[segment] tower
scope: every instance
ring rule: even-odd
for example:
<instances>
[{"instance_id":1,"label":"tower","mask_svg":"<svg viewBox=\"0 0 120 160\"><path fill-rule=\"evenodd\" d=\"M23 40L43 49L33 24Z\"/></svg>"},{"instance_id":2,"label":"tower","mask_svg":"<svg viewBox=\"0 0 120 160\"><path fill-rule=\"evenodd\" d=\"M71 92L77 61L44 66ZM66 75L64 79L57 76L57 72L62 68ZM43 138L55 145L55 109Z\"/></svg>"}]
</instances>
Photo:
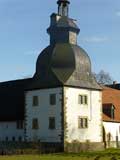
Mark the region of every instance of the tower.
<instances>
[{"instance_id":1,"label":"tower","mask_svg":"<svg viewBox=\"0 0 120 160\"><path fill-rule=\"evenodd\" d=\"M100 88L93 76L91 70L91 62L89 57L87 53L82 48L78 46L77 41L77 35L79 34L80 30L76 23L76 20L74 20L68 17L69 6L70 2L67 0L59 0L58 2L57 0L58 8L58 14L54 13L51 15L51 19L50 26L47 30L47 32L50 36L50 45L42 51L40 55L38 57L36 65L36 72L34 76L34 78L40 81L40 80L47 85L49 84L50 86L55 84L56 85L68 85L91 88L100 89Z\"/></svg>"},{"instance_id":2,"label":"tower","mask_svg":"<svg viewBox=\"0 0 120 160\"><path fill-rule=\"evenodd\" d=\"M77 34L79 33L80 29L77 27L76 22L75 20L71 19L68 17L69 11L69 6L70 2L67 0L58 0L57 5L58 3L58 12L57 14L53 13L51 16L51 22L50 26L47 30L47 31L50 36L50 43L51 45L57 43L67 43L76 44L77 42Z\"/></svg>"},{"instance_id":3,"label":"tower","mask_svg":"<svg viewBox=\"0 0 120 160\"><path fill-rule=\"evenodd\" d=\"M58 13L52 13L51 18L50 27L46 30L50 37L50 42L49 46L42 51L38 57L36 64L36 71L33 77L33 81L30 85L26 94L26 120L27 126L26 131L27 135L26 136L28 140L33 141L37 139L42 142L51 143L57 143L62 146L63 150L68 152L71 151L71 152L83 150L92 150L96 148L100 150L103 146L102 141L102 105L101 87L97 83L95 79L92 74L91 67L91 62L89 57L85 50L78 46L77 37L80 31L80 30L76 23L76 20L69 18L69 6L70 2L67 0L57 0L58 8ZM37 127L32 129L31 124L33 118L33 125L35 121L37 123ZM37 101L37 109L32 105L34 105L33 101ZM38 127L40 124L40 128Z\"/></svg>"}]
</instances>

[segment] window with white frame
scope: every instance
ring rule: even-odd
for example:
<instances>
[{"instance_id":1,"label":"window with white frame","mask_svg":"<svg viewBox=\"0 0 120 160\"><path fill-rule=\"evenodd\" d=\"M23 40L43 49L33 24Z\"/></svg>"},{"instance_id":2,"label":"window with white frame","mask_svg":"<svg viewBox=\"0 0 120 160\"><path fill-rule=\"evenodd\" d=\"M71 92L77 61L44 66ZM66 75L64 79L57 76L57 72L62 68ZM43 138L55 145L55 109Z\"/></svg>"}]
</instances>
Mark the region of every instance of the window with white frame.
<instances>
[{"instance_id":1,"label":"window with white frame","mask_svg":"<svg viewBox=\"0 0 120 160\"><path fill-rule=\"evenodd\" d=\"M13 142L17 140L16 139L13 135L12 140Z\"/></svg>"},{"instance_id":2,"label":"window with white frame","mask_svg":"<svg viewBox=\"0 0 120 160\"><path fill-rule=\"evenodd\" d=\"M79 95L78 98L78 103L83 105L87 105L88 103L88 96L86 95Z\"/></svg>"},{"instance_id":3,"label":"window with white frame","mask_svg":"<svg viewBox=\"0 0 120 160\"><path fill-rule=\"evenodd\" d=\"M79 115L78 120L78 128L81 129L88 128L88 118L86 117L80 117Z\"/></svg>"},{"instance_id":4,"label":"window with white frame","mask_svg":"<svg viewBox=\"0 0 120 160\"><path fill-rule=\"evenodd\" d=\"M56 94L50 94L50 105L56 105Z\"/></svg>"},{"instance_id":5,"label":"window with white frame","mask_svg":"<svg viewBox=\"0 0 120 160\"><path fill-rule=\"evenodd\" d=\"M32 129L36 130L39 129L38 119L36 118L35 117L32 121Z\"/></svg>"},{"instance_id":6,"label":"window with white frame","mask_svg":"<svg viewBox=\"0 0 120 160\"><path fill-rule=\"evenodd\" d=\"M7 141L10 139L7 137L4 139Z\"/></svg>"},{"instance_id":7,"label":"window with white frame","mask_svg":"<svg viewBox=\"0 0 120 160\"><path fill-rule=\"evenodd\" d=\"M22 141L22 137L20 135L18 138L19 143L20 142Z\"/></svg>"},{"instance_id":8,"label":"window with white frame","mask_svg":"<svg viewBox=\"0 0 120 160\"><path fill-rule=\"evenodd\" d=\"M32 106L33 105L34 106L38 106L39 105L39 101L38 96L33 96Z\"/></svg>"},{"instance_id":9,"label":"window with white frame","mask_svg":"<svg viewBox=\"0 0 120 160\"><path fill-rule=\"evenodd\" d=\"M49 117L49 129L52 129L50 130L55 129L55 117Z\"/></svg>"}]
</instances>

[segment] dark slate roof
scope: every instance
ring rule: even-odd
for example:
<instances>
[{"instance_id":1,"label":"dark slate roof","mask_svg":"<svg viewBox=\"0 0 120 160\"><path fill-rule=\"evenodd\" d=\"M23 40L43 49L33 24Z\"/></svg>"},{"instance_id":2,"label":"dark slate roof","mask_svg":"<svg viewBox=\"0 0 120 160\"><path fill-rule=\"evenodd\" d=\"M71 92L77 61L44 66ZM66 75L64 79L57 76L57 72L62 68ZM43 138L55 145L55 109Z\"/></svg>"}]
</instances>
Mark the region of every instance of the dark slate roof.
<instances>
[{"instance_id":1,"label":"dark slate roof","mask_svg":"<svg viewBox=\"0 0 120 160\"><path fill-rule=\"evenodd\" d=\"M111 88L117 89L120 90L120 83L114 83L116 84L105 85Z\"/></svg>"},{"instance_id":2,"label":"dark slate roof","mask_svg":"<svg viewBox=\"0 0 120 160\"><path fill-rule=\"evenodd\" d=\"M63 28L68 27L72 27L78 29L79 29L77 25L76 24L75 22L74 24L74 20L66 17L64 16L62 17L61 17L57 23L57 25L55 26L60 27L65 27Z\"/></svg>"},{"instance_id":3,"label":"dark slate roof","mask_svg":"<svg viewBox=\"0 0 120 160\"><path fill-rule=\"evenodd\" d=\"M25 105L24 97L24 92L27 85L31 82L31 78L27 79L17 80L5 82L0 82L0 121L8 121L23 120L24 118L24 103Z\"/></svg>"},{"instance_id":4,"label":"dark slate roof","mask_svg":"<svg viewBox=\"0 0 120 160\"><path fill-rule=\"evenodd\" d=\"M62 85L67 86L85 88L99 90L103 89L97 84L97 83L91 72L91 64L90 59L86 52L80 47L79 46L67 43L57 43L56 45L52 46L51 45L44 49L42 53L39 56L37 60L36 67L36 72L34 76L34 79L36 79L37 83L34 81L33 82L29 89L36 88L41 88L42 86L47 87L64 86Z\"/></svg>"},{"instance_id":5,"label":"dark slate roof","mask_svg":"<svg viewBox=\"0 0 120 160\"><path fill-rule=\"evenodd\" d=\"M71 3L67 0L58 0L57 2L58 4L62 2L64 2Z\"/></svg>"},{"instance_id":6,"label":"dark slate roof","mask_svg":"<svg viewBox=\"0 0 120 160\"><path fill-rule=\"evenodd\" d=\"M67 30L72 31L76 33L79 33L80 30L76 23L76 20L71 18L69 18L65 16L60 16L57 14L54 13L50 16L56 18L58 15L59 17L59 18L55 23L50 25L50 26L47 30L48 33L52 31L53 32L59 32L59 30L69 31Z\"/></svg>"}]
</instances>

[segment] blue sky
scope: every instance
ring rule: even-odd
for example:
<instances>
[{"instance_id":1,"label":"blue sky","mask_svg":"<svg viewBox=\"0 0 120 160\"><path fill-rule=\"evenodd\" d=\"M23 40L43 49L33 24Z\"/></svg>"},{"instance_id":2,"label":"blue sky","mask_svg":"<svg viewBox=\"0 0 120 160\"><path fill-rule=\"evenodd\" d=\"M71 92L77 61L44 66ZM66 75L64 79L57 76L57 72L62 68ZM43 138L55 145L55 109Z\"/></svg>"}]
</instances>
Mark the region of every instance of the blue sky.
<instances>
[{"instance_id":1,"label":"blue sky","mask_svg":"<svg viewBox=\"0 0 120 160\"><path fill-rule=\"evenodd\" d=\"M49 17L53 12L57 12L56 0L34 0L0 0L0 81L4 81L16 79L20 79L26 77L32 76L35 71L35 65L37 58L38 54L49 44L49 37L46 32L47 26L48 28L50 22ZM77 23L81 30L78 39L78 44L86 50L90 57L92 62L92 69L94 72L98 72L102 69L110 73L114 80L120 81L120 18L120 0L71 0L70 11L70 17L76 19L77 19Z\"/></svg>"}]
</instances>

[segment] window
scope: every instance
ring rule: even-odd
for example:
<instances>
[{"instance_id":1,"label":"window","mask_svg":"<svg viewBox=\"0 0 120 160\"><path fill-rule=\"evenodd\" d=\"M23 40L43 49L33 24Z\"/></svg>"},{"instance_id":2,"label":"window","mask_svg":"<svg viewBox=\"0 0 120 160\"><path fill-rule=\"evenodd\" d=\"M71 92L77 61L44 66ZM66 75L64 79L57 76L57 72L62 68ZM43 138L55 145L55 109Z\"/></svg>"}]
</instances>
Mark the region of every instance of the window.
<instances>
[{"instance_id":1,"label":"window","mask_svg":"<svg viewBox=\"0 0 120 160\"><path fill-rule=\"evenodd\" d=\"M18 138L19 143L20 142L22 142L22 137L20 135Z\"/></svg>"},{"instance_id":2,"label":"window","mask_svg":"<svg viewBox=\"0 0 120 160\"><path fill-rule=\"evenodd\" d=\"M34 120L33 118L32 125L32 129L38 129L39 127L38 123L38 119L36 117Z\"/></svg>"},{"instance_id":3,"label":"window","mask_svg":"<svg viewBox=\"0 0 120 160\"><path fill-rule=\"evenodd\" d=\"M84 104L88 104L88 98L85 94L84 99Z\"/></svg>"},{"instance_id":4,"label":"window","mask_svg":"<svg viewBox=\"0 0 120 160\"><path fill-rule=\"evenodd\" d=\"M12 139L13 143L15 141L15 137L13 135Z\"/></svg>"},{"instance_id":5,"label":"window","mask_svg":"<svg viewBox=\"0 0 120 160\"><path fill-rule=\"evenodd\" d=\"M77 100L79 100L79 104L83 104L83 96L81 95L79 95L79 99Z\"/></svg>"},{"instance_id":6,"label":"window","mask_svg":"<svg viewBox=\"0 0 120 160\"><path fill-rule=\"evenodd\" d=\"M115 108L113 105L111 108L111 118L114 119L115 117L114 113L115 111L114 112Z\"/></svg>"},{"instance_id":7,"label":"window","mask_svg":"<svg viewBox=\"0 0 120 160\"><path fill-rule=\"evenodd\" d=\"M49 120L49 129L55 129L55 117L50 117Z\"/></svg>"},{"instance_id":8,"label":"window","mask_svg":"<svg viewBox=\"0 0 120 160\"><path fill-rule=\"evenodd\" d=\"M8 141L8 137L6 137L5 140Z\"/></svg>"},{"instance_id":9,"label":"window","mask_svg":"<svg viewBox=\"0 0 120 160\"><path fill-rule=\"evenodd\" d=\"M33 106L38 106L39 104L38 96L33 96Z\"/></svg>"},{"instance_id":10,"label":"window","mask_svg":"<svg viewBox=\"0 0 120 160\"><path fill-rule=\"evenodd\" d=\"M79 117L78 120L78 128L88 128L88 118L86 117Z\"/></svg>"},{"instance_id":11,"label":"window","mask_svg":"<svg viewBox=\"0 0 120 160\"><path fill-rule=\"evenodd\" d=\"M50 105L55 105L56 103L56 94L50 94Z\"/></svg>"},{"instance_id":12,"label":"window","mask_svg":"<svg viewBox=\"0 0 120 160\"><path fill-rule=\"evenodd\" d=\"M80 104L87 105L88 103L88 96L86 95L79 95L78 98L78 103Z\"/></svg>"},{"instance_id":13,"label":"window","mask_svg":"<svg viewBox=\"0 0 120 160\"><path fill-rule=\"evenodd\" d=\"M115 119L115 106L114 105L110 103L111 104L107 103L109 104L103 104L103 113L108 116L112 119Z\"/></svg>"},{"instance_id":14,"label":"window","mask_svg":"<svg viewBox=\"0 0 120 160\"><path fill-rule=\"evenodd\" d=\"M17 123L17 129L23 129L23 121L22 120L18 120Z\"/></svg>"}]
</instances>

